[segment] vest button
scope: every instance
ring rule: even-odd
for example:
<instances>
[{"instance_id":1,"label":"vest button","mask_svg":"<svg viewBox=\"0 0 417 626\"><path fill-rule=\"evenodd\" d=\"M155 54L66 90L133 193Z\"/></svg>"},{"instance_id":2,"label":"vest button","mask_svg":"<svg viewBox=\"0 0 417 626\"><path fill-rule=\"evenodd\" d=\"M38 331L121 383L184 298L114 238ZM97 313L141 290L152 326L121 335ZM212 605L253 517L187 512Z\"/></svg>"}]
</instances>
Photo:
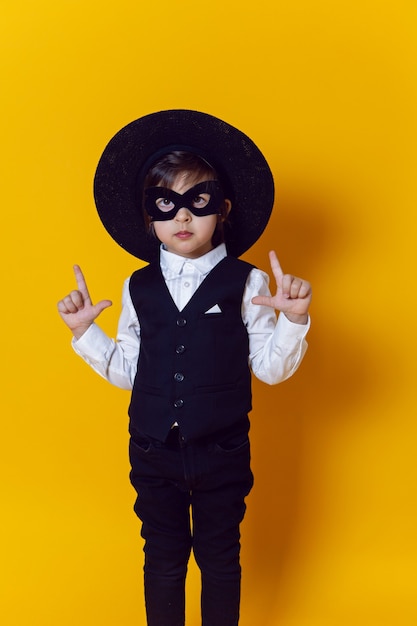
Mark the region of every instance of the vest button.
<instances>
[{"instance_id":1,"label":"vest button","mask_svg":"<svg viewBox=\"0 0 417 626\"><path fill-rule=\"evenodd\" d=\"M184 374L178 372L174 374L174 378L176 382L182 382L184 379Z\"/></svg>"},{"instance_id":2,"label":"vest button","mask_svg":"<svg viewBox=\"0 0 417 626\"><path fill-rule=\"evenodd\" d=\"M182 399L178 399L174 401L174 407L177 408L182 408L184 404L184 401Z\"/></svg>"},{"instance_id":3,"label":"vest button","mask_svg":"<svg viewBox=\"0 0 417 626\"><path fill-rule=\"evenodd\" d=\"M185 326L187 322L186 319L182 318L178 318L176 323L177 323L178 326L181 327Z\"/></svg>"},{"instance_id":4,"label":"vest button","mask_svg":"<svg viewBox=\"0 0 417 626\"><path fill-rule=\"evenodd\" d=\"M177 346L175 350L177 354L181 354L185 352L185 346L181 344Z\"/></svg>"}]
</instances>

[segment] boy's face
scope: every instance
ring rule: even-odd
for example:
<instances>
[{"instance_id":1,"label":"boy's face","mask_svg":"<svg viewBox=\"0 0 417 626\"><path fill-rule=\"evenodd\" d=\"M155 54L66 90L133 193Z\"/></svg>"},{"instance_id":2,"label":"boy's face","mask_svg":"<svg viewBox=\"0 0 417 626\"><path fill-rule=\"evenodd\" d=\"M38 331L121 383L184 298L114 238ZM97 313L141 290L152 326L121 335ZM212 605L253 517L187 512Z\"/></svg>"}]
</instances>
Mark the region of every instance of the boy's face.
<instances>
[{"instance_id":1,"label":"boy's face","mask_svg":"<svg viewBox=\"0 0 417 626\"><path fill-rule=\"evenodd\" d=\"M217 214L198 216L194 215L192 211L186 207L181 207L172 219L160 221L155 220L153 224L156 236L165 246L168 251L187 258L197 258L207 253L213 248L212 241L213 234L220 218ZM204 181L210 180L206 177L198 179L190 179L186 172L178 175L170 188L178 194L183 194L193 187ZM209 195L201 192L193 201L193 205L204 207L209 200ZM162 198L156 201L164 210L169 209L166 199ZM225 200L228 210L230 210L230 200Z\"/></svg>"}]
</instances>

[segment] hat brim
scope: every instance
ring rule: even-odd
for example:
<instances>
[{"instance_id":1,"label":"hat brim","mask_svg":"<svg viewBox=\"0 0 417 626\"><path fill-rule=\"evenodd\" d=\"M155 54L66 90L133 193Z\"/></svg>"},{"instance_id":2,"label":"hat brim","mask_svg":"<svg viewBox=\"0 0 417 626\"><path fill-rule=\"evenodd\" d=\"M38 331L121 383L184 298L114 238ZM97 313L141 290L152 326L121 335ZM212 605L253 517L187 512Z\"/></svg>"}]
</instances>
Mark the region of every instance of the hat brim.
<instances>
[{"instance_id":1,"label":"hat brim","mask_svg":"<svg viewBox=\"0 0 417 626\"><path fill-rule=\"evenodd\" d=\"M272 174L264 157L252 140L236 128L209 114L185 109L176 109L153 113L137 119L120 130L108 143L98 163L94 181L94 197L99 216L105 228L116 242L129 253L145 261L151 261L158 257L159 243L148 231L139 199L138 186L146 173L144 167L148 168L150 161L154 155L172 146L182 146L205 157L218 172L226 188L226 195L231 199L232 209L225 227L225 239L228 253L237 258L255 243L266 227L272 210L274 199L274 186Z\"/></svg>"}]
</instances>

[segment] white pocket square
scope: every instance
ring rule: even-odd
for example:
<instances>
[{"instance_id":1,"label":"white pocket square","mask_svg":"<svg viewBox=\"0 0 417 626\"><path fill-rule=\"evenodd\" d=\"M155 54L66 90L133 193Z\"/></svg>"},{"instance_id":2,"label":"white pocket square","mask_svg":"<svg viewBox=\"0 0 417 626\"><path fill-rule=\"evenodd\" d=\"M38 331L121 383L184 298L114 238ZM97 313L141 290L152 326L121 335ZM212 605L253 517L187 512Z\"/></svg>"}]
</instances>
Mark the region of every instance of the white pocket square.
<instances>
[{"instance_id":1,"label":"white pocket square","mask_svg":"<svg viewBox=\"0 0 417 626\"><path fill-rule=\"evenodd\" d=\"M218 304L215 305L205 312L205 314L220 313L222 312Z\"/></svg>"}]
</instances>

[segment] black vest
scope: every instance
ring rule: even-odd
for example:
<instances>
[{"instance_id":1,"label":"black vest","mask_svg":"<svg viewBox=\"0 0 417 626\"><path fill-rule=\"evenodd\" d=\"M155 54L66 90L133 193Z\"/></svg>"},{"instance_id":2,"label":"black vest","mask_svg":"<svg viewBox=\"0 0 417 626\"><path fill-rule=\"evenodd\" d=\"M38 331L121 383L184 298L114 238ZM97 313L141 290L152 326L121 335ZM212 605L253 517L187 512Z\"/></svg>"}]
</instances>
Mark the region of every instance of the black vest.
<instances>
[{"instance_id":1,"label":"black vest","mask_svg":"<svg viewBox=\"0 0 417 626\"><path fill-rule=\"evenodd\" d=\"M249 349L247 332L241 317L242 298L247 278L253 266L232 257L225 257L207 276L183 310L178 310L167 288L158 263L149 265L133 274L130 280L130 293L138 316L141 332L141 341L137 374L135 379L129 411L131 428L164 442L174 422L179 424L182 436L187 440L199 438L230 427L241 419L247 419L247 414L251 409L251 377L248 362ZM206 313L216 305L220 308L220 312Z\"/></svg>"}]
</instances>

